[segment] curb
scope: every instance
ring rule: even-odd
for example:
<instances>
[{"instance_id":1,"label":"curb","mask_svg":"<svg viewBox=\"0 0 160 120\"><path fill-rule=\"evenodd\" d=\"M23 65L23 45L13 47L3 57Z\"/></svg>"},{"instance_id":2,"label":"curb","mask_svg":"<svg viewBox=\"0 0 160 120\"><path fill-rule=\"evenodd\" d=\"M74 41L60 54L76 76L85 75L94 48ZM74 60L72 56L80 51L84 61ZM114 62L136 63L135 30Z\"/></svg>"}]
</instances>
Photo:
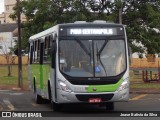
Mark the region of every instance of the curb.
<instances>
[{"instance_id":1,"label":"curb","mask_svg":"<svg viewBox=\"0 0 160 120\"><path fill-rule=\"evenodd\" d=\"M11 88L11 90L16 91L31 91L29 89L19 88Z\"/></svg>"},{"instance_id":2,"label":"curb","mask_svg":"<svg viewBox=\"0 0 160 120\"><path fill-rule=\"evenodd\" d=\"M160 92L156 91L151 92L143 91L130 91L130 94L160 94Z\"/></svg>"},{"instance_id":3,"label":"curb","mask_svg":"<svg viewBox=\"0 0 160 120\"><path fill-rule=\"evenodd\" d=\"M0 90L4 90L13 91L31 91L27 89L18 88L14 87L16 88L10 88L4 89L6 88L0 88Z\"/></svg>"}]
</instances>

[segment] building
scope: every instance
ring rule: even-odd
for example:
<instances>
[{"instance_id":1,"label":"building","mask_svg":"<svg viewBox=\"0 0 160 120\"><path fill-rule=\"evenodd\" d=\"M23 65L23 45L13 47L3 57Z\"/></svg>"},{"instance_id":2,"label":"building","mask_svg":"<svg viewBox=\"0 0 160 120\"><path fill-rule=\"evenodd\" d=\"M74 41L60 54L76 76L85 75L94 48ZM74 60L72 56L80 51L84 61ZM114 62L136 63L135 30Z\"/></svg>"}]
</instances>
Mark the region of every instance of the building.
<instances>
[{"instance_id":1,"label":"building","mask_svg":"<svg viewBox=\"0 0 160 120\"><path fill-rule=\"evenodd\" d=\"M16 23L9 23L7 24L0 24L0 54L5 54L9 52L10 52L10 48L11 48L15 46L15 40L17 40L18 27Z\"/></svg>"},{"instance_id":2,"label":"building","mask_svg":"<svg viewBox=\"0 0 160 120\"><path fill-rule=\"evenodd\" d=\"M18 32L18 26L16 18L15 20L14 20L9 17L11 13L12 15L14 12L13 8L14 8L17 2L17 0L4 0L4 11L1 15L0 13L0 54L6 54L4 53L10 52L10 48L15 46L15 40L17 40ZM26 21L25 15L21 14L21 20L22 22Z\"/></svg>"},{"instance_id":3,"label":"building","mask_svg":"<svg viewBox=\"0 0 160 120\"><path fill-rule=\"evenodd\" d=\"M14 13L14 10L13 9L17 2L16 0L4 0L4 11L1 15L0 13L0 24L11 23L17 23L17 20L16 19L14 20L9 17L9 15ZM25 15L21 14L21 21L24 22L26 21Z\"/></svg>"}]
</instances>

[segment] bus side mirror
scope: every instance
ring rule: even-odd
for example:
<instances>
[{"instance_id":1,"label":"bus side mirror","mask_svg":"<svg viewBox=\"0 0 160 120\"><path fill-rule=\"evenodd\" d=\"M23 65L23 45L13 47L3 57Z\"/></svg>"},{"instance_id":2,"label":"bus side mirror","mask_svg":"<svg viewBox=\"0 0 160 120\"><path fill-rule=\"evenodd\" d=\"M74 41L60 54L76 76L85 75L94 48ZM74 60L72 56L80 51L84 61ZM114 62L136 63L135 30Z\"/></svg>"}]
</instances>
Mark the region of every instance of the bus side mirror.
<instances>
[{"instance_id":1,"label":"bus side mirror","mask_svg":"<svg viewBox=\"0 0 160 120\"><path fill-rule=\"evenodd\" d=\"M60 69L64 71L64 68L68 66L67 65L65 58L60 58Z\"/></svg>"},{"instance_id":2,"label":"bus side mirror","mask_svg":"<svg viewBox=\"0 0 160 120\"><path fill-rule=\"evenodd\" d=\"M60 58L60 64L66 64L66 60L64 58Z\"/></svg>"},{"instance_id":3,"label":"bus side mirror","mask_svg":"<svg viewBox=\"0 0 160 120\"><path fill-rule=\"evenodd\" d=\"M14 54L18 56L18 47L14 52Z\"/></svg>"}]
</instances>

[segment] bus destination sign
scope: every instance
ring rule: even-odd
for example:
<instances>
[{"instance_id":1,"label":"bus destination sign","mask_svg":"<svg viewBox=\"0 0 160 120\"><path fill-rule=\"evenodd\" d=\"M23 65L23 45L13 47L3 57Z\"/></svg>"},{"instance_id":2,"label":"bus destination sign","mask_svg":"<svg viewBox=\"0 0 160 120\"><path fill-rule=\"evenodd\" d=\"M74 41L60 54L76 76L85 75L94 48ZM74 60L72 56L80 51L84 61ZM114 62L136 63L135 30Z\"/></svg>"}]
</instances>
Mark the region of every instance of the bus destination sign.
<instances>
[{"instance_id":1,"label":"bus destination sign","mask_svg":"<svg viewBox=\"0 0 160 120\"><path fill-rule=\"evenodd\" d=\"M72 28L67 30L67 34L72 36L81 35L118 35L117 31L118 32L119 31L123 31L123 28Z\"/></svg>"}]
</instances>

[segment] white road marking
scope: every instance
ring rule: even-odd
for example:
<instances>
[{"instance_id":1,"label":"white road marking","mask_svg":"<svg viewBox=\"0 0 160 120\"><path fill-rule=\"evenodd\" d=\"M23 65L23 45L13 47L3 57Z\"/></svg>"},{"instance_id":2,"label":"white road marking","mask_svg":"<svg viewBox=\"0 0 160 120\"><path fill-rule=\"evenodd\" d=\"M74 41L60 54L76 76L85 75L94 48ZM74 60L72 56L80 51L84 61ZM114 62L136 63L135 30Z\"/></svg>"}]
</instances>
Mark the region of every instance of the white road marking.
<instances>
[{"instance_id":1,"label":"white road marking","mask_svg":"<svg viewBox=\"0 0 160 120\"><path fill-rule=\"evenodd\" d=\"M13 106L9 100L10 99L5 98L4 100L3 98L3 101L7 106L9 109L9 111L11 111L15 110L14 106Z\"/></svg>"},{"instance_id":2,"label":"white road marking","mask_svg":"<svg viewBox=\"0 0 160 120\"><path fill-rule=\"evenodd\" d=\"M135 97L130 99L131 100L138 100L148 95L146 94L142 94L140 95L139 95Z\"/></svg>"},{"instance_id":3,"label":"white road marking","mask_svg":"<svg viewBox=\"0 0 160 120\"><path fill-rule=\"evenodd\" d=\"M9 90L0 90L0 92L7 92L11 90Z\"/></svg>"},{"instance_id":4,"label":"white road marking","mask_svg":"<svg viewBox=\"0 0 160 120\"><path fill-rule=\"evenodd\" d=\"M24 93L17 92L13 92L9 90L0 90L0 94L1 93L12 95L18 95L16 96L20 95L23 95Z\"/></svg>"},{"instance_id":5,"label":"white road marking","mask_svg":"<svg viewBox=\"0 0 160 120\"><path fill-rule=\"evenodd\" d=\"M4 110L3 109L3 107L0 103L0 111Z\"/></svg>"},{"instance_id":6,"label":"white road marking","mask_svg":"<svg viewBox=\"0 0 160 120\"><path fill-rule=\"evenodd\" d=\"M35 103L30 103L33 104L31 105L35 107L39 106L39 105Z\"/></svg>"}]
</instances>

